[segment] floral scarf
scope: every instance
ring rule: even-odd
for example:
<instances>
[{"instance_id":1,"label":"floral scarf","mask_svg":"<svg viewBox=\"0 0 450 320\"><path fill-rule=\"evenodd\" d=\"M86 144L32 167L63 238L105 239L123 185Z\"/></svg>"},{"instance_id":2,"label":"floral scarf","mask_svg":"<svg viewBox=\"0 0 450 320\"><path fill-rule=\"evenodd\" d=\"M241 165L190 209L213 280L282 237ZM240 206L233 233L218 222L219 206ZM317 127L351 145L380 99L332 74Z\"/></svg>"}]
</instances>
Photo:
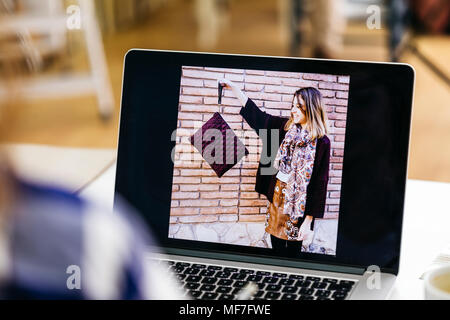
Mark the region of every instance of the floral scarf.
<instances>
[{"instance_id":1,"label":"floral scarf","mask_svg":"<svg viewBox=\"0 0 450 320\"><path fill-rule=\"evenodd\" d=\"M287 223L287 228L286 233L289 240L296 240L298 235L298 227L296 227L298 220L304 216L305 209L306 205L307 187L310 181L313 170L315 155L316 151L317 139L310 140L308 131L294 124L287 132L275 158L274 167L280 171L288 175L288 181L285 189L284 214L289 215L290 219Z\"/></svg>"}]
</instances>

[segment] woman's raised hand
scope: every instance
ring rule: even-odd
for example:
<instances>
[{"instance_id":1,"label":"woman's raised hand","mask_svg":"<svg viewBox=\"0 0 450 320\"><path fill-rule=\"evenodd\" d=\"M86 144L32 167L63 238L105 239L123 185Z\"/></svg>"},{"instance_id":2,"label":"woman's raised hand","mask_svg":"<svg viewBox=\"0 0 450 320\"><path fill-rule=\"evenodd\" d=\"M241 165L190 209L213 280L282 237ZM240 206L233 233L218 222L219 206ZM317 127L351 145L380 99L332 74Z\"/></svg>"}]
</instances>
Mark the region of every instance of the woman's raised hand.
<instances>
[{"instance_id":1,"label":"woman's raised hand","mask_svg":"<svg viewBox=\"0 0 450 320\"><path fill-rule=\"evenodd\" d=\"M222 78L217 80L218 82L218 84L222 85L224 88L231 89L234 95L238 98L242 105L243 106L245 106L247 102L248 98L242 91L239 87L230 80L228 79Z\"/></svg>"},{"instance_id":2,"label":"woman's raised hand","mask_svg":"<svg viewBox=\"0 0 450 320\"><path fill-rule=\"evenodd\" d=\"M233 82L230 80L228 79L222 78L217 80L218 82L218 84L222 85L224 88L231 89L235 86Z\"/></svg>"}]
</instances>

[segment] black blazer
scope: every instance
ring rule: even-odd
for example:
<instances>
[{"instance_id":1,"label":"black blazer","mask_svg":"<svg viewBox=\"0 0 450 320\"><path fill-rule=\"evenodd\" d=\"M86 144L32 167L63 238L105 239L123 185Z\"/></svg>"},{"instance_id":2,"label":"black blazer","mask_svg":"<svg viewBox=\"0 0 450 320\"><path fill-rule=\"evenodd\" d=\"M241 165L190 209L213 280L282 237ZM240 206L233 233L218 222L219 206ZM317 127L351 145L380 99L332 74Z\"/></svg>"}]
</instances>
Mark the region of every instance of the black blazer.
<instances>
[{"instance_id":1,"label":"black blazer","mask_svg":"<svg viewBox=\"0 0 450 320\"><path fill-rule=\"evenodd\" d=\"M269 201L272 202L274 190L276 182L276 172L272 175L262 175L261 170L265 168L270 168L286 133L284 127L289 118L274 116L260 110L253 101L249 98L245 106L241 108L240 113L246 121L256 132L261 137L262 132L259 130L264 129L268 130L273 129L279 130L279 139L273 144L277 146L276 150L270 150L271 142L271 136L269 131L263 139L263 154L267 154L271 159L267 164L260 161L256 178L255 191L266 196ZM315 218L323 218L325 207L327 188L329 177L330 143L329 137L325 136L317 140L317 144L313 170L311 178L307 188L307 193L305 215L309 215Z\"/></svg>"}]
</instances>

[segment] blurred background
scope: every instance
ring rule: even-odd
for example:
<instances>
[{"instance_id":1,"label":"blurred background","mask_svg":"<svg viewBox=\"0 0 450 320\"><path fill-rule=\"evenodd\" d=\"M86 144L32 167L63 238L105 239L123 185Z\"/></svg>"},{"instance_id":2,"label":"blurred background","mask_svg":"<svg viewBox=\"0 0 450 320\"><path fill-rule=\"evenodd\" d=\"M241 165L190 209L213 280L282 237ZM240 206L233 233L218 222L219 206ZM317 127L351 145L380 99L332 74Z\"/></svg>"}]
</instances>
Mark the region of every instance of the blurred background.
<instances>
[{"instance_id":1,"label":"blurred background","mask_svg":"<svg viewBox=\"0 0 450 320\"><path fill-rule=\"evenodd\" d=\"M0 101L18 97L12 113L8 118L8 129L3 135L3 144L32 144L81 148L116 149L117 140L123 61L124 54L131 48L140 48L264 55L311 57L374 61L399 61L413 65L417 74L413 120L409 178L450 182L450 39L449 34L450 0L189 0L0 0Z\"/></svg>"}]
</instances>

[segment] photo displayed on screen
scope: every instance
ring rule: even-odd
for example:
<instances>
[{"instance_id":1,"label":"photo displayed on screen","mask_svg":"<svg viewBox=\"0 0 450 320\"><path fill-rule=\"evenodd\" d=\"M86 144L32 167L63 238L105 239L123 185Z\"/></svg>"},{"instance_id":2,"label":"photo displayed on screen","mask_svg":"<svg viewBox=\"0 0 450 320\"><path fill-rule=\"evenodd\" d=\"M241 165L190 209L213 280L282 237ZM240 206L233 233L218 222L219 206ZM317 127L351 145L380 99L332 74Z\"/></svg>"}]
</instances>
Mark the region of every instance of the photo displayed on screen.
<instances>
[{"instance_id":1,"label":"photo displayed on screen","mask_svg":"<svg viewBox=\"0 0 450 320\"><path fill-rule=\"evenodd\" d=\"M344 153L345 133L350 77L346 75L337 75L183 66L180 90L177 130L173 135L176 145L172 154L174 165L169 231L169 238L266 248L292 256L300 252L336 255L336 249L341 183Z\"/></svg>"}]
</instances>

